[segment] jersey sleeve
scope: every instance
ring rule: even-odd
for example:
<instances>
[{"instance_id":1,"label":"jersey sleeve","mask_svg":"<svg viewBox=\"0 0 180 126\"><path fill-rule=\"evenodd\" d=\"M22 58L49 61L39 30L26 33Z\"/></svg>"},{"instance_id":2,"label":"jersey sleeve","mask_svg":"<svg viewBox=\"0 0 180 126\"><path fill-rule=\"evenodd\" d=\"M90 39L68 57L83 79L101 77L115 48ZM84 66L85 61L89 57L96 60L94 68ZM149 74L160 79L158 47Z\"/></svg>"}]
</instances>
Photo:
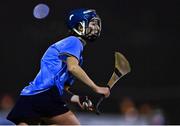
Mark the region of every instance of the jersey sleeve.
<instances>
[{"instance_id":1,"label":"jersey sleeve","mask_svg":"<svg viewBox=\"0 0 180 126\"><path fill-rule=\"evenodd\" d=\"M67 60L65 59L69 56L73 56L79 60L80 60L82 49L82 44L79 39L73 36L72 36L68 38L67 38L60 50L60 52L59 57L63 60Z\"/></svg>"}]
</instances>

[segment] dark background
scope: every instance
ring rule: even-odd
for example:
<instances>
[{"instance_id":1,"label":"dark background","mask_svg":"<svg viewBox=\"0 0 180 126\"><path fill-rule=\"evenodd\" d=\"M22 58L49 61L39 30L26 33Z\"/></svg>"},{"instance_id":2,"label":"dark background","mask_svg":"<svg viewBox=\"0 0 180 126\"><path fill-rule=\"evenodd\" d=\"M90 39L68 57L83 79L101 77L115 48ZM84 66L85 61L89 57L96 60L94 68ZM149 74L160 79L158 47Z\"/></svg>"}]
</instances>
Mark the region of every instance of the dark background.
<instances>
[{"instance_id":1,"label":"dark background","mask_svg":"<svg viewBox=\"0 0 180 126\"><path fill-rule=\"evenodd\" d=\"M81 8L95 8L102 20L102 33L100 38L95 42L86 46L84 52L84 63L83 68L94 81L100 85L105 85L112 74L114 63L114 52L119 51L125 55L129 61L132 67L132 72L128 75L120 80L112 90L110 98L106 102L106 111L111 112L117 111L108 106L115 106L116 102L120 100L123 96L128 96L135 100L137 104L148 102L163 109L167 118L167 122L172 123L170 124L180 123L179 119L180 113L179 107L180 103L179 69L180 59L179 61L180 46L179 42L180 18L179 14L180 10L178 0L109 0L111 1L105 0L63 0L65 1L55 0L52 1L46 0L7 1L3 0L0 5L0 52L1 56L0 69L1 76L0 81L0 93L10 93L17 97L20 90L31 81L39 70L40 59L46 49L52 44L60 39L64 38L67 34L67 29L65 23L66 14L72 9ZM39 3L46 3L50 8L50 13L45 19L39 20L33 17L33 8ZM88 88L81 83L77 81L74 87L74 90L83 94L91 92Z\"/></svg>"}]
</instances>

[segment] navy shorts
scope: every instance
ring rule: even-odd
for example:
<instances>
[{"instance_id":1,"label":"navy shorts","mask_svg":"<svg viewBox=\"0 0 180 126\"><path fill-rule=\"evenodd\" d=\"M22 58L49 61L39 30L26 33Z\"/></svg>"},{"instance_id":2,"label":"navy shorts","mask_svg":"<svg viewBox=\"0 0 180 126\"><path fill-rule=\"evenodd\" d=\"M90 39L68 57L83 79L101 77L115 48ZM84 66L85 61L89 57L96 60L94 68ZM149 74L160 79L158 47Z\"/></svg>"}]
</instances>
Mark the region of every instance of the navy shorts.
<instances>
[{"instance_id":1,"label":"navy shorts","mask_svg":"<svg viewBox=\"0 0 180 126\"><path fill-rule=\"evenodd\" d=\"M14 107L11 111L7 117L7 119L15 123L15 124L19 124L20 122L24 122L28 124L37 124L41 123L42 120L41 119L45 117L45 118L49 118L58 115L63 114L69 111L69 110L66 104L62 99L62 98L59 94L58 89L55 87L52 88L46 91L35 95L27 96L20 96L16 103Z\"/></svg>"}]
</instances>

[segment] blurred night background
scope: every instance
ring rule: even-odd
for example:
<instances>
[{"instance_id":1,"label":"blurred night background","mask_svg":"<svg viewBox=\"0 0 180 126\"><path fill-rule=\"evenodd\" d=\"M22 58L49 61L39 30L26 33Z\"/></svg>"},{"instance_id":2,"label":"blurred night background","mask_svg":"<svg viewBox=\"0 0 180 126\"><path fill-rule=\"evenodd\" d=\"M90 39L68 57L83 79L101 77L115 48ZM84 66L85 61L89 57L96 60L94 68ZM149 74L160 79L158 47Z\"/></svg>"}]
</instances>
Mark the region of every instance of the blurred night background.
<instances>
[{"instance_id":1,"label":"blurred night background","mask_svg":"<svg viewBox=\"0 0 180 126\"><path fill-rule=\"evenodd\" d=\"M65 20L68 12L73 9L80 8L94 8L100 16L102 21L102 32L101 36L97 41L86 46L84 52L84 63L83 68L94 81L101 86L105 85L113 72L114 60L114 52L119 51L125 55L131 64L132 72L120 80L113 88L110 97L103 102L102 110L103 112L102 116L97 116L92 113L83 112L76 107L75 109L82 123L87 124L98 124L98 121L93 123L94 118L99 119L103 117L106 122L108 118L114 120L112 124L180 124L180 91L179 66L180 62L179 58L180 48L179 38L180 22L179 8L180 2L177 0L114 0L109 1L93 0L43 0L22 0L18 1L1 1L0 8L0 31L1 35L0 40L1 44L0 55L1 53L0 71L1 75L0 80L0 101L1 109L0 116L4 112L3 108L7 109L13 106L13 100L15 101L23 87L33 80L39 70L41 56L50 45L59 40L67 36L67 29ZM49 8L49 14L43 19L36 18L33 14L33 9L40 3L46 4ZM84 95L94 95L90 89L77 80L73 87L74 92Z\"/></svg>"}]
</instances>

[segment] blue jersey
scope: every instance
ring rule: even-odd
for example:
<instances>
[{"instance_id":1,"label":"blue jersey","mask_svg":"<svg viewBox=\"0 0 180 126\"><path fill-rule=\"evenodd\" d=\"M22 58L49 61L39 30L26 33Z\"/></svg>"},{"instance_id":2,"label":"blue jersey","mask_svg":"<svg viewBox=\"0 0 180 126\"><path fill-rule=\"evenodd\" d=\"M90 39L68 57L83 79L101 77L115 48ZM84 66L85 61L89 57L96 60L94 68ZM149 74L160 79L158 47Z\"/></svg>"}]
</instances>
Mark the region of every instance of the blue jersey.
<instances>
[{"instance_id":1,"label":"blue jersey","mask_svg":"<svg viewBox=\"0 0 180 126\"><path fill-rule=\"evenodd\" d=\"M80 65L82 64L82 56L81 54L83 50L83 46L81 42L78 38L74 36L69 36L71 37L68 37L55 43L49 47L43 56L41 60L41 63L40 70L35 78L32 82L30 82L28 86L27 86L22 90L20 95L34 95L45 91L50 89L53 86L57 86L58 89L61 96L63 93L64 85L66 82L70 84L71 85L73 84L74 80L72 76L68 71L67 68L67 64L65 63L66 59L68 56L72 56L76 57L79 61Z\"/></svg>"}]
</instances>

